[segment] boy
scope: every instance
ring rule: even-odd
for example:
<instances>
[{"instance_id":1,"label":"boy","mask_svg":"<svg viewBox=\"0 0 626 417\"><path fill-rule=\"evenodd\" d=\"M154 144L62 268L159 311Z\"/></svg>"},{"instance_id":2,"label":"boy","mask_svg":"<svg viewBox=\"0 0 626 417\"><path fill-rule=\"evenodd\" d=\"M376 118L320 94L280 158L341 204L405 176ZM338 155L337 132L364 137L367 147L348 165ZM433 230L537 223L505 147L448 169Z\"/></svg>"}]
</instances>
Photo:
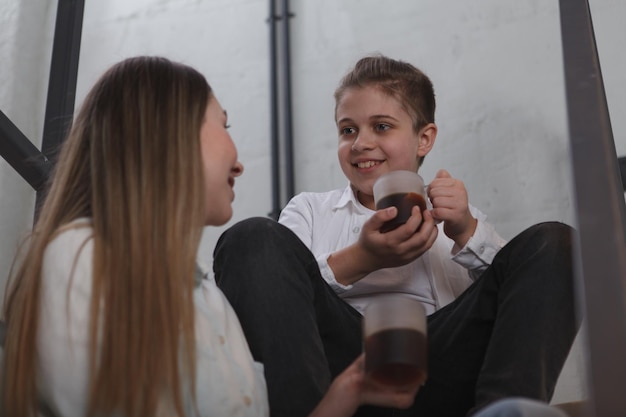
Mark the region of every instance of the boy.
<instances>
[{"instance_id":1,"label":"boy","mask_svg":"<svg viewBox=\"0 0 626 417\"><path fill-rule=\"evenodd\" d=\"M370 299L381 294L402 293L422 301L428 315L429 376L409 411L362 408L357 415L466 416L503 397L519 396L549 401L579 325L574 309L570 227L554 222L532 226L507 244L486 221L486 216L470 205L464 184L441 169L426 189L432 208L422 213L416 206L405 225L384 234L379 231L382 224L396 216L395 208L375 211L371 186L381 174L398 169L417 171L436 141L434 90L429 79L413 65L380 56L362 58L351 72L345 76L335 94L339 162L350 184L346 188L323 193L303 193L291 199L278 220L299 238L270 221L248 220L231 228L218 242L214 267L217 281L237 312L256 360L264 363L272 415L306 415L314 398L319 398L333 377L361 352L361 316Z\"/></svg>"}]
</instances>

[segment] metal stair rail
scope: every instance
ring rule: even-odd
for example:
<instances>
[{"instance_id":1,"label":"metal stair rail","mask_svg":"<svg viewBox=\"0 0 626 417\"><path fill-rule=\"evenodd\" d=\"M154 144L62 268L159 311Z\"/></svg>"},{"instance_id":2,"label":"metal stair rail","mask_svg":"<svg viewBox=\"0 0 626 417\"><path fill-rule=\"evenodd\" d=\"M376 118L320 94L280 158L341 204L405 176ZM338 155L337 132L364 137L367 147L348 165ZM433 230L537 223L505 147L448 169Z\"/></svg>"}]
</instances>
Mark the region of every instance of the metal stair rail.
<instances>
[{"instance_id":1,"label":"metal stair rail","mask_svg":"<svg viewBox=\"0 0 626 417\"><path fill-rule=\"evenodd\" d=\"M581 302L587 322L587 339L589 354L587 363L589 395L587 415L599 417L626 416L626 398L619 389L626 374L626 235L626 208L618 163L588 0L560 0L560 15L572 168L573 173L578 236L574 255L576 276L581 287Z\"/></svg>"},{"instance_id":2,"label":"metal stair rail","mask_svg":"<svg viewBox=\"0 0 626 417\"><path fill-rule=\"evenodd\" d=\"M73 117L80 48L84 10L84 0L58 0L50 72L41 151L18 129L0 109L0 154L37 192L37 205L38 207L54 161L56 152L66 135Z\"/></svg>"}]
</instances>

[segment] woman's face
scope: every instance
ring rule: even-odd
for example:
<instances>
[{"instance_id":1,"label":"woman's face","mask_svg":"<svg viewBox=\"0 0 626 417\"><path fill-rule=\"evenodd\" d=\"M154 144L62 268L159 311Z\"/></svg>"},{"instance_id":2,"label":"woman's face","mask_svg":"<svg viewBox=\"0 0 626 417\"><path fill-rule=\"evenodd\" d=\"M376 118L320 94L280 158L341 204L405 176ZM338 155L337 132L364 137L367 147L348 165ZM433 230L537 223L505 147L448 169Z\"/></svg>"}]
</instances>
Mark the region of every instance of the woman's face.
<instances>
[{"instance_id":1,"label":"woman's face","mask_svg":"<svg viewBox=\"0 0 626 417\"><path fill-rule=\"evenodd\" d=\"M200 143L206 188L206 225L221 225L227 222L232 216L232 203L234 196L233 190L235 179L243 173L243 166L237 159L237 150L227 130L227 115L215 97L211 97L206 110L205 117L200 132Z\"/></svg>"}]
</instances>

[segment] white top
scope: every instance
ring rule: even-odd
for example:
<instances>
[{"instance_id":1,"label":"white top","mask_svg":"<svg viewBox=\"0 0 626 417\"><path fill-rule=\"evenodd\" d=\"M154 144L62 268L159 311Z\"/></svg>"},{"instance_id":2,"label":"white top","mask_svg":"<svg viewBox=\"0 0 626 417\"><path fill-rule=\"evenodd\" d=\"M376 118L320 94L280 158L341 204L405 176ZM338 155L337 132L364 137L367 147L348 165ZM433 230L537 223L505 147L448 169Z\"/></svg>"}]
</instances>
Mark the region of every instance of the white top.
<instances>
[{"instance_id":1,"label":"white top","mask_svg":"<svg viewBox=\"0 0 626 417\"><path fill-rule=\"evenodd\" d=\"M87 220L75 222L76 227L64 231L49 244L45 252L42 271L41 304L38 339L38 358L37 381L40 398L55 414L66 417L86 415L88 379L89 306L92 286L93 242L91 229ZM204 278L194 291L197 362L196 373L197 405L200 416L269 416L269 409L262 364L254 362L236 315L215 283ZM195 416L189 392L184 392L186 415ZM158 416L168 415L162 406Z\"/></svg>"},{"instance_id":2,"label":"white top","mask_svg":"<svg viewBox=\"0 0 626 417\"><path fill-rule=\"evenodd\" d=\"M401 267L381 269L371 273L352 285L345 286L337 282L327 260L329 255L357 241L363 224L373 215L374 211L363 206L355 197L351 187L320 193L305 192L295 196L281 212L279 222L291 229L313 253L318 262L322 275L340 297L362 313L372 296L383 293L404 293L420 300L429 314L447 304L459 295L489 266L496 254L506 243L486 221L486 215L470 205L471 214L478 220L478 226L473 236L462 249L443 233L443 224L439 224L439 235L432 247L418 259Z\"/></svg>"}]
</instances>

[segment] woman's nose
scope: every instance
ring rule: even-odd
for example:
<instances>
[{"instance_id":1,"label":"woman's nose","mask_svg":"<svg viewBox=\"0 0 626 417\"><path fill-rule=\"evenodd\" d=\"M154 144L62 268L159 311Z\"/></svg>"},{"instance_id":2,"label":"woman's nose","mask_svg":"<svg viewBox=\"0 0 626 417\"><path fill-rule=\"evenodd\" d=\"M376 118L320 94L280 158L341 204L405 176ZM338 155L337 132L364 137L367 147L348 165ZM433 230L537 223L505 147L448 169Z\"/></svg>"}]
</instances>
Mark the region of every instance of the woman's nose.
<instances>
[{"instance_id":1,"label":"woman's nose","mask_svg":"<svg viewBox=\"0 0 626 417\"><path fill-rule=\"evenodd\" d=\"M243 174L244 168L243 164L238 161L237 161L234 166L231 170L233 176L236 177L237 177Z\"/></svg>"}]
</instances>

